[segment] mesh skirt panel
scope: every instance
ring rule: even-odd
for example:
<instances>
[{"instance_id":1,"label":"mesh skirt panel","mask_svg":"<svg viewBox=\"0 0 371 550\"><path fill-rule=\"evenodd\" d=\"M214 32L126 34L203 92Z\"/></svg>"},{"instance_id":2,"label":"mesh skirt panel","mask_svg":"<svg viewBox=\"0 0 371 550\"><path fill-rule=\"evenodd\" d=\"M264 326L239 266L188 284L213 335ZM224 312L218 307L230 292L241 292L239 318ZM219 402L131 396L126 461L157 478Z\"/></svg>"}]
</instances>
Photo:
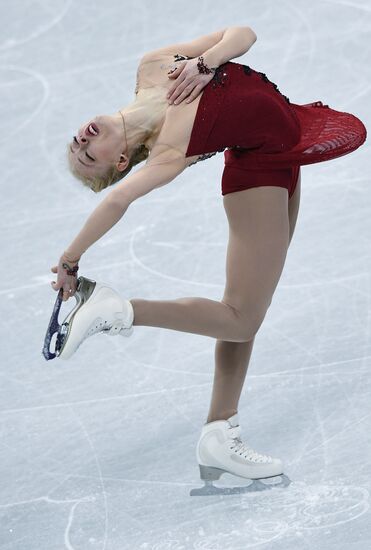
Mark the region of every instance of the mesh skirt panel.
<instances>
[{"instance_id":1,"label":"mesh skirt panel","mask_svg":"<svg viewBox=\"0 0 371 550\"><path fill-rule=\"evenodd\" d=\"M237 161L241 168L241 162L248 168L256 167L275 168L286 167L292 165L304 165L327 161L350 153L362 145L367 138L367 130L361 120L349 113L334 110L320 101L302 105L291 104L291 108L300 125L301 135L299 142L288 151L276 153L262 153L240 148L236 149L232 148L225 151L225 164L233 164Z\"/></svg>"}]
</instances>

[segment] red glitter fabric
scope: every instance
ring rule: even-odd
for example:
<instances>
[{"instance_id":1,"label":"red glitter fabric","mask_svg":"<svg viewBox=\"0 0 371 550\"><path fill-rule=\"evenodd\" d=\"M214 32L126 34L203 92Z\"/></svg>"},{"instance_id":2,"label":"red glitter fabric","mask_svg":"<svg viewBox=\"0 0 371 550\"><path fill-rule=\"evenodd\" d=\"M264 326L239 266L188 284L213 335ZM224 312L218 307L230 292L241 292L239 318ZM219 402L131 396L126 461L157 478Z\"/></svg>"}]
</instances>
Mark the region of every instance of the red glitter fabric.
<instances>
[{"instance_id":1,"label":"red glitter fabric","mask_svg":"<svg viewBox=\"0 0 371 550\"><path fill-rule=\"evenodd\" d=\"M366 140L367 132L361 120L352 114L338 111L318 101L302 105L293 103L278 90L277 86L268 79L265 74L238 63L229 62L220 66L213 78L204 89L197 111L186 156L200 155L209 156L213 152L224 151L225 165L249 169L277 169L322 162L345 155L357 149Z\"/></svg>"}]
</instances>

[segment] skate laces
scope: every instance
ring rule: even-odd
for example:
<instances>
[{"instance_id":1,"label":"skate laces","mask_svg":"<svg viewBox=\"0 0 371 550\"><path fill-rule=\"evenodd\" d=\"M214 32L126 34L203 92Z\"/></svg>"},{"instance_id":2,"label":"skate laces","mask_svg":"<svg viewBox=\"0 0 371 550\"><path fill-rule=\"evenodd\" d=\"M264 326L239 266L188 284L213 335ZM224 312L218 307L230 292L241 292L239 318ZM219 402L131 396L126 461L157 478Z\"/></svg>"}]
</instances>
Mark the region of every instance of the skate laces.
<instances>
[{"instance_id":1,"label":"skate laces","mask_svg":"<svg viewBox=\"0 0 371 550\"><path fill-rule=\"evenodd\" d=\"M261 454L257 452L251 448L245 443L240 439L241 430L240 426L228 428L229 434L232 440L232 444L230 448L234 450L235 452L253 462L264 463L268 463L272 462L272 458L269 456Z\"/></svg>"},{"instance_id":2,"label":"skate laces","mask_svg":"<svg viewBox=\"0 0 371 550\"><path fill-rule=\"evenodd\" d=\"M104 331L104 332L108 331L109 332L111 328L111 324L106 320L104 322L102 318L97 318L89 329L86 334L86 337L92 336L94 334L98 332Z\"/></svg>"},{"instance_id":3,"label":"skate laces","mask_svg":"<svg viewBox=\"0 0 371 550\"><path fill-rule=\"evenodd\" d=\"M102 332L109 335L115 335L120 332L121 329L125 328L124 318L118 314L116 318L110 322L101 318L97 318L93 323L87 332L85 337L88 337L99 332Z\"/></svg>"}]
</instances>

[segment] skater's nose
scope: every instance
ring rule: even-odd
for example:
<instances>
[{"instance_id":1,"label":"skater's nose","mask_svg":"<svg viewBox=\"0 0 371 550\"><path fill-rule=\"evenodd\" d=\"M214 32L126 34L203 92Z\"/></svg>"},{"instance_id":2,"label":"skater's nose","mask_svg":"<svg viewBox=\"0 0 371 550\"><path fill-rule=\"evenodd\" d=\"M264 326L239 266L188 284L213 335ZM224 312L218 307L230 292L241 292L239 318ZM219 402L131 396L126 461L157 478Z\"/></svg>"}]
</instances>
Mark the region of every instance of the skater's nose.
<instances>
[{"instance_id":1,"label":"skater's nose","mask_svg":"<svg viewBox=\"0 0 371 550\"><path fill-rule=\"evenodd\" d=\"M87 137L81 133L80 132L77 138L80 145L84 143L87 143L88 141Z\"/></svg>"},{"instance_id":2,"label":"skater's nose","mask_svg":"<svg viewBox=\"0 0 371 550\"><path fill-rule=\"evenodd\" d=\"M88 145L89 141L87 137L81 133L79 133L76 138L78 143L80 147L80 149L83 149Z\"/></svg>"}]
</instances>

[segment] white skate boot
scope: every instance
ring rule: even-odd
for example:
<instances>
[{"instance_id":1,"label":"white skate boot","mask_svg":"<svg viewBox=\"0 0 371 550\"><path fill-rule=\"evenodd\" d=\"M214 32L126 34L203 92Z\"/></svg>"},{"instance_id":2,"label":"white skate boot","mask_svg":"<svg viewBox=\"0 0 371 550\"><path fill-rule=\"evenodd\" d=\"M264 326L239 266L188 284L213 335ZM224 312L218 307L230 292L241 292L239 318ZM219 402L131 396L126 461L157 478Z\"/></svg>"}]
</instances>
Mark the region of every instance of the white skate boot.
<instances>
[{"instance_id":1,"label":"white skate boot","mask_svg":"<svg viewBox=\"0 0 371 550\"><path fill-rule=\"evenodd\" d=\"M258 480L283 475L283 464L280 460L256 452L240 439L241 430L238 419L238 413L226 420L217 420L204 425L196 449L196 455L200 470L200 478L205 481L205 485L201 490L193 489L190 494L192 495L241 492L241 489L253 490L250 485L246 488L238 487L231 489L221 489L214 486L212 482L219 479L224 472L252 480ZM254 489L261 490L261 488L255 482Z\"/></svg>"},{"instance_id":2,"label":"white skate boot","mask_svg":"<svg viewBox=\"0 0 371 550\"><path fill-rule=\"evenodd\" d=\"M104 283L98 283L84 277L79 277L75 296L77 303L75 307L68 315L60 327L58 332L56 350L56 355L62 359L69 359L85 339L97 333L112 335L130 336L133 331L134 310L129 300L124 299L112 288Z\"/></svg>"}]
</instances>

